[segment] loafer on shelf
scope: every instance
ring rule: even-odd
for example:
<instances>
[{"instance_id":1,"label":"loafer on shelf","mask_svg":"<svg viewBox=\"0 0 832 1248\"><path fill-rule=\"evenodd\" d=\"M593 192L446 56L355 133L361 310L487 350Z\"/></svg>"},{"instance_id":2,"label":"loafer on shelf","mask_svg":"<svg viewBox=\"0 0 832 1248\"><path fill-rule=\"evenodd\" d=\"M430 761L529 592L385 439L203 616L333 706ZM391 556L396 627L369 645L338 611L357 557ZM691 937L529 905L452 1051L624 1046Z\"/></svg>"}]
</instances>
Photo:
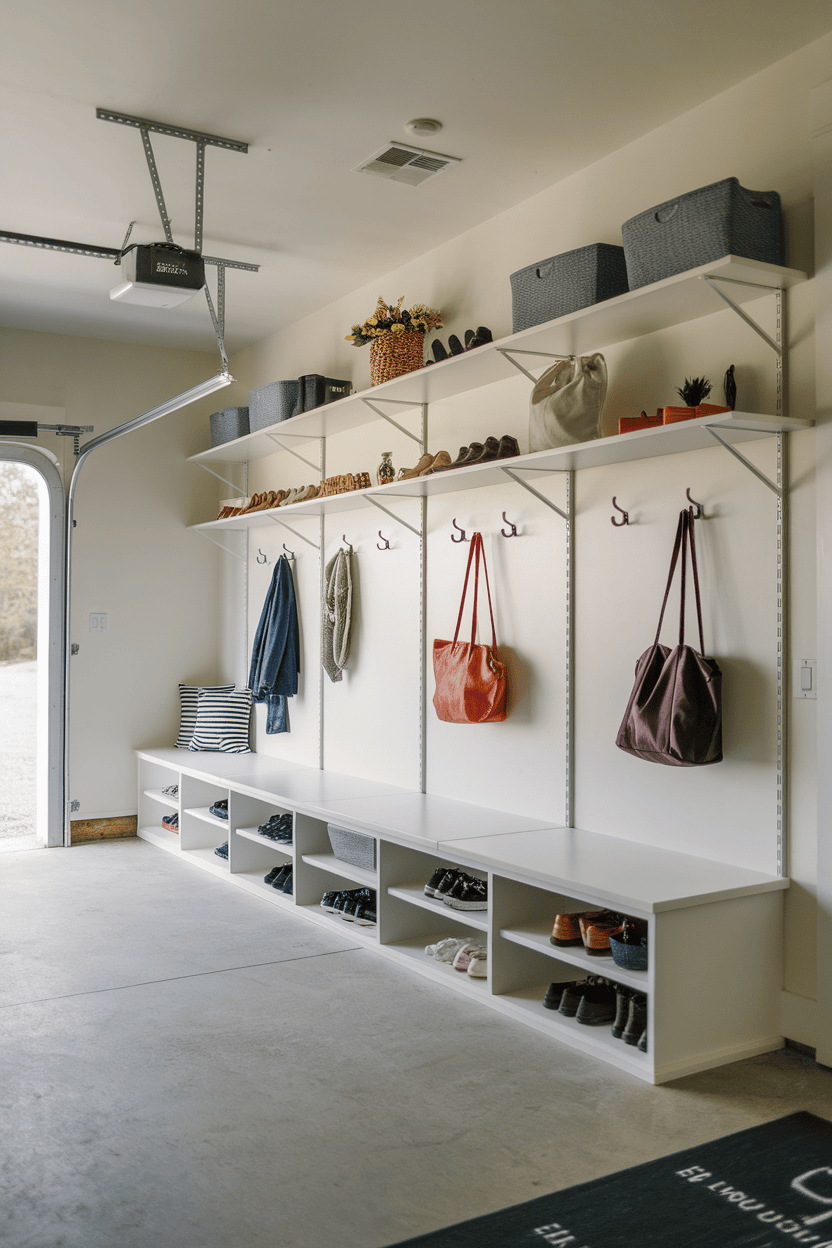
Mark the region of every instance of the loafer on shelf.
<instances>
[{"instance_id":1,"label":"loafer on shelf","mask_svg":"<svg viewBox=\"0 0 832 1248\"><path fill-rule=\"evenodd\" d=\"M612 953L609 941L610 935L618 935L621 930L621 922L617 916L608 912L603 912L601 916L594 918L587 916L580 916L579 923L584 946L588 955L592 957L611 957Z\"/></svg>"},{"instance_id":2,"label":"loafer on shelf","mask_svg":"<svg viewBox=\"0 0 832 1248\"><path fill-rule=\"evenodd\" d=\"M498 458L500 443L494 436L488 436L485 441L479 454L474 457L469 456L466 460L463 466L467 466L494 461Z\"/></svg>"},{"instance_id":3,"label":"loafer on shelf","mask_svg":"<svg viewBox=\"0 0 832 1248\"><path fill-rule=\"evenodd\" d=\"M398 479L405 480L414 478L427 472L433 464L436 456L427 452L421 458L414 468L402 471L399 475Z\"/></svg>"},{"instance_id":4,"label":"loafer on shelf","mask_svg":"<svg viewBox=\"0 0 832 1248\"><path fill-rule=\"evenodd\" d=\"M543 1007L552 1010L558 1010L564 992L567 988L574 987L581 981L570 981L554 982L550 984L543 999Z\"/></svg>"},{"instance_id":5,"label":"loafer on shelf","mask_svg":"<svg viewBox=\"0 0 832 1248\"><path fill-rule=\"evenodd\" d=\"M588 982L576 1012L576 1021L581 1024L598 1026L612 1022L616 1013L616 998L614 989L607 982Z\"/></svg>"},{"instance_id":6,"label":"loafer on shelf","mask_svg":"<svg viewBox=\"0 0 832 1248\"><path fill-rule=\"evenodd\" d=\"M508 435L504 435L500 438L497 459L519 456L520 452L518 441L512 436Z\"/></svg>"},{"instance_id":7,"label":"loafer on shelf","mask_svg":"<svg viewBox=\"0 0 832 1248\"><path fill-rule=\"evenodd\" d=\"M580 915L576 913L556 914L551 935L549 939L551 944L564 947L581 945L583 942L580 927L578 922Z\"/></svg>"},{"instance_id":8,"label":"loafer on shelf","mask_svg":"<svg viewBox=\"0 0 832 1248\"><path fill-rule=\"evenodd\" d=\"M566 985L565 984L558 1007L560 1013L568 1017L574 1017L576 1013L586 987L586 981L576 981Z\"/></svg>"},{"instance_id":9,"label":"loafer on shelf","mask_svg":"<svg viewBox=\"0 0 832 1248\"><path fill-rule=\"evenodd\" d=\"M448 452L441 450L435 457L429 467L417 474L418 476L428 475L435 471L440 471L450 466L452 461Z\"/></svg>"}]
</instances>

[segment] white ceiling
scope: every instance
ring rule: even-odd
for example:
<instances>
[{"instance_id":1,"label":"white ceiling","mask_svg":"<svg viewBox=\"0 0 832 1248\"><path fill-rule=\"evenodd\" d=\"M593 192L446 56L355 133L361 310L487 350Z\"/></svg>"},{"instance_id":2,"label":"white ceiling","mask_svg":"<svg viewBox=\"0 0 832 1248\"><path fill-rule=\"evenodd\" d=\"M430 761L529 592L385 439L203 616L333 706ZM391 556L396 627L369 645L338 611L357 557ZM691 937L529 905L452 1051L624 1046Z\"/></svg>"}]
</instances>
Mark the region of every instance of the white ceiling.
<instances>
[{"instance_id":1,"label":"white ceiling","mask_svg":"<svg viewBox=\"0 0 832 1248\"><path fill-rule=\"evenodd\" d=\"M0 228L118 248L130 220L136 220L131 243L163 239L138 130L96 120L97 105L249 142L249 154L207 149L204 252L260 264L260 273L227 272L227 338L230 351L251 343L543 189L832 29L829 0L796 0L785 15L782 0L465 0L424 0L406 5L350 0L303 0L294 4L244 0L4 0L0 58ZM110 302L107 295L121 273L105 261L0 243L0 325L210 350L215 339L202 297L167 312ZM464 162L416 189L352 172L352 168L392 138L414 143L403 127L409 119L425 116L440 118L445 128L424 146L462 158ZM190 142L152 137L176 242L193 246L194 147Z\"/></svg>"}]
</instances>

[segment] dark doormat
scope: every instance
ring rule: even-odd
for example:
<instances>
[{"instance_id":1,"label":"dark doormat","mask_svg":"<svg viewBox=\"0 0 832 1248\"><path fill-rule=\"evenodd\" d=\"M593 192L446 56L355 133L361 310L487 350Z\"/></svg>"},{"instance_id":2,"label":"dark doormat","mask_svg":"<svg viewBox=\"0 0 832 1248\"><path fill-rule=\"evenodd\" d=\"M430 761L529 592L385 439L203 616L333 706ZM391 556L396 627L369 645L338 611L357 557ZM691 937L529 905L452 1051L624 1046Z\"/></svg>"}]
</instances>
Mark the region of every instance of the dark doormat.
<instances>
[{"instance_id":1,"label":"dark doormat","mask_svg":"<svg viewBox=\"0 0 832 1248\"><path fill-rule=\"evenodd\" d=\"M832 1248L832 1123L804 1111L778 1120L481 1217L401 1242L397 1248L540 1248L548 1244L563 1248L789 1248Z\"/></svg>"}]
</instances>

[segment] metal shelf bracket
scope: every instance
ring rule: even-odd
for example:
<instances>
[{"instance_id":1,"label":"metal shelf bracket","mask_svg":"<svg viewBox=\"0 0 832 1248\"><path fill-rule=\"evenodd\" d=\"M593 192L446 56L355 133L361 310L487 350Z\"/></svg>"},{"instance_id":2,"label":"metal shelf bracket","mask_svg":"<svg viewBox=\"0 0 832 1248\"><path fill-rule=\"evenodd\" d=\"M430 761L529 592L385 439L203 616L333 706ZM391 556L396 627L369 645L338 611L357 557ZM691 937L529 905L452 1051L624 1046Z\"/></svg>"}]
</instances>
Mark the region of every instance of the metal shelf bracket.
<instances>
[{"instance_id":1,"label":"metal shelf bracket","mask_svg":"<svg viewBox=\"0 0 832 1248\"><path fill-rule=\"evenodd\" d=\"M421 530L398 516L392 511L377 501L370 493L365 496L367 501L390 517L396 523L402 525L416 535L420 537L422 536Z\"/></svg>"},{"instance_id":2,"label":"metal shelf bracket","mask_svg":"<svg viewBox=\"0 0 832 1248\"><path fill-rule=\"evenodd\" d=\"M571 522L570 512L561 508L537 490L526 480L518 475L518 470L500 465L502 472L542 502L545 506L554 511L567 523ZM525 468L523 471L534 471L544 473L548 475L562 475L566 473L568 482L571 481L571 472L567 470Z\"/></svg>"},{"instance_id":3,"label":"metal shelf bracket","mask_svg":"<svg viewBox=\"0 0 832 1248\"><path fill-rule=\"evenodd\" d=\"M562 361L574 358L573 356L540 351L515 349L497 348L498 353L502 355L505 359L536 385L538 379L513 357L517 355L529 355Z\"/></svg>"},{"instance_id":4,"label":"metal shelf bracket","mask_svg":"<svg viewBox=\"0 0 832 1248\"><path fill-rule=\"evenodd\" d=\"M265 512L262 514L275 523L280 525L286 529L296 537L309 545L314 549L320 551L321 547L317 544L296 530L284 520L276 516L270 512Z\"/></svg>"},{"instance_id":5,"label":"metal shelf bracket","mask_svg":"<svg viewBox=\"0 0 832 1248\"><path fill-rule=\"evenodd\" d=\"M396 400L379 397L372 401L362 396L361 401L379 417L396 428L408 437L420 444L424 454L426 422L428 404L423 402ZM419 435L414 434L402 425L395 421L387 414L375 405L380 402L409 407L419 407L421 411L421 431Z\"/></svg>"},{"instance_id":6,"label":"metal shelf bracket","mask_svg":"<svg viewBox=\"0 0 832 1248\"><path fill-rule=\"evenodd\" d=\"M240 489L239 485L224 477L205 464L199 461L196 461L197 466L239 493Z\"/></svg>"},{"instance_id":7,"label":"metal shelf bracket","mask_svg":"<svg viewBox=\"0 0 832 1248\"><path fill-rule=\"evenodd\" d=\"M245 563L247 562L246 556L240 554L202 529L196 529L201 535L228 554ZM245 530L229 530L235 532L242 532Z\"/></svg>"}]
</instances>

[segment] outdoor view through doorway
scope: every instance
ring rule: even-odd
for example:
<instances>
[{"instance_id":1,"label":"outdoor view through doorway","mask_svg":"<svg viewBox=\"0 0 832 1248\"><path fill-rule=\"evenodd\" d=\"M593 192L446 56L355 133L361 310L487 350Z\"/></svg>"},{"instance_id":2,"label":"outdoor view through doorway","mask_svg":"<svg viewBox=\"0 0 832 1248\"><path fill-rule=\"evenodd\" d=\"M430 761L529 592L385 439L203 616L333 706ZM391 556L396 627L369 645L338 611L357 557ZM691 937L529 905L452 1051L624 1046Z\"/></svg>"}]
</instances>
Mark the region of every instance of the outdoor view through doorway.
<instances>
[{"instance_id":1,"label":"outdoor view through doorway","mask_svg":"<svg viewBox=\"0 0 832 1248\"><path fill-rule=\"evenodd\" d=\"M45 774L45 736L46 698L45 671L39 672L39 635L48 612L39 612L39 599L45 605L44 589L48 572L48 544L43 541L48 529L47 489L43 476L27 464L0 460L0 852L44 846L46 798L38 779ZM40 667L46 667L46 645Z\"/></svg>"}]
</instances>

